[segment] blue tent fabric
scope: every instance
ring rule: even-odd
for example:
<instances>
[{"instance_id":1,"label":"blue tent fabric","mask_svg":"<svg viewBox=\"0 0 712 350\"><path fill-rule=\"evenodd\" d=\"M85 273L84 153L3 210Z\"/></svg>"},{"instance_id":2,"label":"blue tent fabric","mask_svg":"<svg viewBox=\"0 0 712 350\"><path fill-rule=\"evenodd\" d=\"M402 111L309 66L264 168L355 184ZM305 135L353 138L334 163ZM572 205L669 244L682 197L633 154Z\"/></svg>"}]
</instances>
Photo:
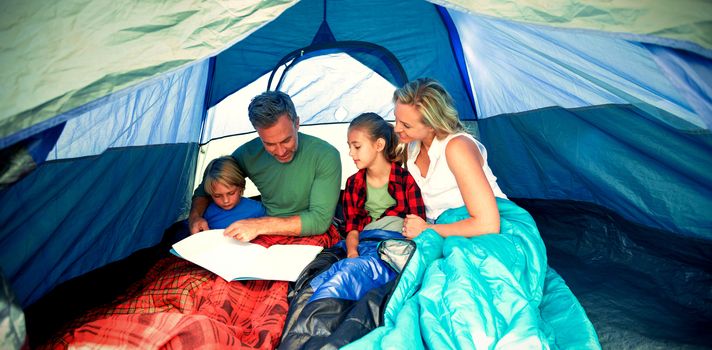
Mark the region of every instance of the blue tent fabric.
<instances>
[{"instance_id":1,"label":"blue tent fabric","mask_svg":"<svg viewBox=\"0 0 712 350\"><path fill-rule=\"evenodd\" d=\"M191 186L197 153L197 144L178 144L110 150L99 156L87 157L59 162L47 162L16 184L0 193L0 202L15 204L0 212L0 224L4 229L0 238L0 260L21 304L26 307L62 282L129 255L138 249L153 246L161 240L164 230L178 219L189 205L190 195L184 190ZM56 173L64 174L63 178L57 179ZM82 206L74 206L79 201Z\"/></svg>"},{"instance_id":2,"label":"blue tent fabric","mask_svg":"<svg viewBox=\"0 0 712 350\"><path fill-rule=\"evenodd\" d=\"M189 189L192 183L198 148L199 127L205 114L203 102L208 70L207 62L200 62L54 118L64 122L48 130L56 141L52 144L31 144L29 148L40 167L0 194L0 202L13 204L0 212L0 226L4 228L0 234L0 259L22 305L27 306L62 282L127 256L138 249L152 246L159 242L165 229L180 218L189 205Z\"/></svg>"},{"instance_id":3,"label":"blue tent fabric","mask_svg":"<svg viewBox=\"0 0 712 350\"><path fill-rule=\"evenodd\" d=\"M651 53L652 57L655 61L672 86L677 90L680 95L681 103L697 117L702 122L703 128L709 130L712 126L712 68L709 64L709 59L694 53L655 45L647 44L645 46Z\"/></svg>"},{"instance_id":4,"label":"blue tent fabric","mask_svg":"<svg viewBox=\"0 0 712 350\"><path fill-rule=\"evenodd\" d=\"M509 196L519 198L565 199L593 203L615 210L628 220L686 235L708 239L712 224L706 214L712 212L712 164L712 134L689 132L671 126L658 118L630 105L608 105L576 109L548 108L480 120L479 129L482 140L495 157L491 157L490 164L495 174L508 174L498 178L498 183Z\"/></svg>"},{"instance_id":5,"label":"blue tent fabric","mask_svg":"<svg viewBox=\"0 0 712 350\"><path fill-rule=\"evenodd\" d=\"M709 118L709 114L693 113L693 104L699 112L710 107L710 82L699 78L709 76L709 67L699 66L697 55L680 53L672 49L653 51L655 45L645 45L608 36L589 33L571 32L470 15L455 11L451 12L463 41L471 45L465 54L481 117L486 118L503 114L533 110L553 106L573 108L595 105L631 103L637 105L650 105L669 112L698 126L704 126L705 122L699 118ZM690 93L683 96L675 85L670 84L670 77L691 76ZM658 63L662 59L670 65L679 65L679 69L660 69Z\"/></svg>"},{"instance_id":6,"label":"blue tent fabric","mask_svg":"<svg viewBox=\"0 0 712 350\"><path fill-rule=\"evenodd\" d=\"M186 206L185 188L191 183L197 148L195 144L199 135L198 126L203 115L202 104L193 102L203 97L206 78L205 65L196 65L144 84L137 88L82 108L71 117L67 116L63 130L57 141L46 154L48 160L69 159L46 164L10 189L0 194L0 201L15 204L14 210L3 210L0 221L5 229L2 236L4 265L23 305L27 305L61 282L128 255L136 249L157 244L165 228L177 220ZM74 249L51 249L41 254L36 254L47 246L75 240L76 231L89 239L76 241ZM16 232L32 232L32 243ZM44 273L48 264L54 267L51 273ZM57 173L65 174L60 181L54 177ZM80 208L73 208L76 202L84 203ZM158 177L156 171L171 175ZM133 149L117 150L128 146L138 147ZM174 208L167 212L165 206ZM123 236L126 240L115 240Z\"/></svg>"},{"instance_id":7,"label":"blue tent fabric","mask_svg":"<svg viewBox=\"0 0 712 350\"><path fill-rule=\"evenodd\" d=\"M370 0L366 1L339 1L338 6L327 1L326 19L337 41L354 40L370 42L384 47L397 56L410 77L430 76L440 80L456 100L459 113L463 119L474 119L474 113L460 78L451 69L450 65L454 60L447 31L434 5L423 1L387 1ZM213 106L235 91L252 82L255 78L272 70L275 63L292 50L308 46L319 28L324 11L324 2L320 0L306 0L295 4L274 21L268 24L245 39L216 56L215 78L212 83L209 107ZM406 37L418 37L415 41L401 40ZM427 27L427 36L422 32ZM421 59L403 59L404 57L415 58Z\"/></svg>"},{"instance_id":8,"label":"blue tent fabric","mask_svg":"<svg viewBox=\"0 0 712 350\"><path fill-rule=\"evenodd\" d=\"M205 113L203 99L205 98L209 64L205 60L143 83L135 87L110 96L104 99L57 117L66 120L65 129L48 155L47 160L71 158L100 154L106 149L113 148L198 142L199 126Z\"/></svg>"}]
</instances>

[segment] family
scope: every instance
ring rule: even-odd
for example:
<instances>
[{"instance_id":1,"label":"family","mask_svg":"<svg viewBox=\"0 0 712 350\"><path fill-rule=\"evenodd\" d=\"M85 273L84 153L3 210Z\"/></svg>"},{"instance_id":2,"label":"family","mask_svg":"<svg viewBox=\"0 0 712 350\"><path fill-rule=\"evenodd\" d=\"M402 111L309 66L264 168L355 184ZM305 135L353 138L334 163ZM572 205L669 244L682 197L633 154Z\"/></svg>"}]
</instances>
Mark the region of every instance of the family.
<instances>
[{"instance_id":1,"label":"family","mask_svg":"<svg viewBox=\"0 0 712 350\"><path fill-rule=\"evenodd\" d=\"M495 197L505 198L488 166L486 148L468 133L460 121L451 97L440 83L430 78L421 78L408 83L394 92L395 127L373 112L362 114L351 121L347 136L349 152L359 170L347 179L342 201L348 257L358 256L359 233L370 223L386 217L398 217L403 219L400 225L404 237L412 239L428 228L444 237L453 235L469 237L500 232L500 220ZM202 184L195 191L188 220L191 233L225 227L225 234L241 241L250 241L261 235L308 236L322 234L330 227L340 194L341 167L338 151L326 141L299 132L299 119L289 95L276 91L268 91L254 98L248 108L249 119L259 136L238 148L232 155L213 160L206 168ZM435 224L437 217L448 209L465 206L470 217L450 224ZM261 203L242 196L245 184L244 177L250 177L261 194Z\"/></svg>"},{"instance_id":2,"label":"family","mask_svg":"<svg viewBox=\"0 0 712 350\"><path fill-rule=\"evenodd\" d=\"M139 348L169 347L176 348L315 348L349 346L353 348L423 348L469 348L502 338L515 344L550 343L538 326L546 266L545 249L530 215L505 198L488 165L485 147L466 132L457 115L452 98L439 82L423 77L394 90L395 127L375 113L364 113L351 120L346 137L350 155L359 171L349 176L342 195L340 153L325 140L299 132L299 119L289 95L272 90L254 97L248 108L249 119L259 136L237 148L232 155L213 159L205 169L202 183L195 189L188 221L190 233L223 228L225 236L267 246L278 244L310 244L327 248L305 270L301 283L267 280L227 281L186 260L170 256L159 260L124 296L106 307L94 310L75 322L78 326L60 334L51 344L101 344L106 347L130 343ZM243 197L248 176L260 192L260 201ZM339 203L343 214L343 227L336 228L334 217ZM392 244L382 249L381 242Z\"/></svg>"},{"instance_id":3,"label":"family","mask_svg":"<svg viewBox=\"0 0 712 350\"><path fill-rule=\"evenodd\" d=\"M396 89L393 95L395 126L374 113L364 113L351 120L346 137L350 155L359 171L349 176L342 195L340 152L322 139L299 132L299 119L289 95L272 90L254 97L248 108L249 119L259 136L237 148L232 155L211 160L193 197L188 223L190 234L211 229L224 229L224 234L237 240L268 246L279 244L306 244L326 247L294 283L269 280L227 281L188 261L171 256L159 260L131 290L107 307L92 311L56 339L57 344L101 344L108 347L130 343L139 348L169 347L174 348L336 348L471 348L504 344L547 348L566 339L549 331L554 324L569 326L570 317L561 317L560 308L546 308L545 283L558 277L547 266L546 251L533 218L504 195L488 165L486 148L466 132L458 117L452 98L439 82L423 77ZM560 277L547 290L552 299L568 295L575 315L586 315ZM243 197L248 176L262 195L259 201ZM336 228L334 217L339 203L343 214L343 227Z\"/></svg>"}]
</instances>

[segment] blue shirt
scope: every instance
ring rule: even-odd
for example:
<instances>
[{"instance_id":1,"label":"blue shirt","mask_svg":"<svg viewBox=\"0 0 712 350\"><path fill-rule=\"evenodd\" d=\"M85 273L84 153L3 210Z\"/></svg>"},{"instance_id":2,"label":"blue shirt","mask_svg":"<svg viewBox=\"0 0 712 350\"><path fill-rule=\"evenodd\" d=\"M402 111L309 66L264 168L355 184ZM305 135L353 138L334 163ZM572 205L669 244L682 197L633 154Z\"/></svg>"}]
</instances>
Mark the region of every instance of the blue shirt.
<instances>
[{"instance_id":1,"label":"blue shirt","mask_svg":"<svg viewBox=\"0 0 712 350\"><path fill-rule=\"evenodd\" d=\"M265 209L261 202L250 199L249 198L241 197L240 202L233 208L229 210L224 210L214 203L211 203L206 210L203 216L207 221L210 229L222 229L226 228L231 224L236 221L244 219L262 217L266 215Z\"/></svg>"}]
</instances>

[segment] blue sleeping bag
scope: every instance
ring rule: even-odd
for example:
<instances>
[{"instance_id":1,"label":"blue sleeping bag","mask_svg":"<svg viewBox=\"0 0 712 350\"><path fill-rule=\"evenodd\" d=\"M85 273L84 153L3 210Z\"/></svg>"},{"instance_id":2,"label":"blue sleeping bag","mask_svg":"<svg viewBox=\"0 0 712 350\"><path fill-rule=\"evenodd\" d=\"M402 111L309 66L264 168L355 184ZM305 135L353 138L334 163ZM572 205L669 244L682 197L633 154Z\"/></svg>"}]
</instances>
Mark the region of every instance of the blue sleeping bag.
<instances>
[{"instance_id":1,"label":"blue sleeping bag","mask_svg":"<svg viewBox=\"0 0 712 350\"><path fill-rule=\"evenodd\" d=\"M501 233L468 238L460 237L443 238L430 229L414 239L417 249L404 271L384 311L383 325L344 348L351 349L397 348L418 349L560 348L601 349L597 336L583 309L559 276L547 267L546 252L535 223L527 212L509 200L497 198L501 221ZM466 207L448 210L438 218L438 223L452 223L468 217ZM551 293L553 298L544 294Z\"/></svg>"},{"instance_id":2,"label":"blue sleeping bag","mask_svg":"<svg viewBox=\"0 0 712 350\"><path fill-rule=\"evenodd\" d=\"M535 223L529 213L510 201L497 198L501 221L501 233L468 238L462 237L441 238L434 230L427 230L413 240L389 239L389 235L400 237L399 233L380 230L362 232L358 259L345 259L345 250L339 246L325 251L302 276L290 294L291 305L280 348L291 349L343 348L350 349L419 349L562 348L601 349L597 336L581 305L559 275L547 266L546 251ZM456 222L469 216L465 207L448 210L439 217L438 223Z\"/></svg>"}]
</instances>

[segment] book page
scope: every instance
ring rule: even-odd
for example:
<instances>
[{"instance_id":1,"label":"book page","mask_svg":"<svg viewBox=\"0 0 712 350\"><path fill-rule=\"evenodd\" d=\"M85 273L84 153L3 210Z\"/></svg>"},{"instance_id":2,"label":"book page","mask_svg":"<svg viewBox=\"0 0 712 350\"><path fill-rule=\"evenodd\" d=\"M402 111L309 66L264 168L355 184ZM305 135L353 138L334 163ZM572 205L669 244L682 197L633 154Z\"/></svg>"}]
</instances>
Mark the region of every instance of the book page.
<instances>
[{"instance_id":1,"label":"book page","mask_svg":"<svg viewBox=\"0 0 712 350\"><path fill-rule=\"evenodd\" d=\"M204 231L190 236L173 245L173 249L183 258L192 262L210 271L227 280L232 280L237 277L247 274L254 274L255 267L260 266L252 262L259 260L266 250L266 248L256 244L242 242L229 237L223 236L223 229Z\"/></svg>"},{"instance_id":2,"label":"book page","mask_svg":"<svg viewBox=\"0 0 712 350\"><path fill-rule=\"evenodd\" d=\"M268 248L255 244L242 242L223 235L223 229L205 231L192 235L173 245L173 250L177 255L198 265L214 273L228 281L258 279L296 281L300 273L315 257L323 248L319 246L299 245L275 245Z\"/></svg>"},{"instance_id":3,"label":"book page","mask_svg":"<svg viewBox=\"0 0 712 350\"><path fill-rule=\"evenodd\" d=\"M263 265L254 268L260 272L263 279L276 280L296 281L302 270L324 249L320 246L304 245L274 245L267 248L266 253L260 258L259 263Z\"/></svg>"}]
</instances>

